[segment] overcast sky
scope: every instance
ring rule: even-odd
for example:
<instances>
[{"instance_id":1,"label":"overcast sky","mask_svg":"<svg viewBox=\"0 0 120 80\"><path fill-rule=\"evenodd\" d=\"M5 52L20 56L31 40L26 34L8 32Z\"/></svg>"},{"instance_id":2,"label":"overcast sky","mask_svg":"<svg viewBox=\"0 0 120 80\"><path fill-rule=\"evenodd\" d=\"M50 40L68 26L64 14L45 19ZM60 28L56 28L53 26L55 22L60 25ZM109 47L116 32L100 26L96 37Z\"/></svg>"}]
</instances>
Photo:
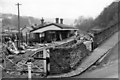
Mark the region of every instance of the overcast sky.
<instances>
[{"instance_id":1,"label":"overcast sky","mask_svg":"<svg viewBox=\"0 0 120 80\"><path fill-rule=\"evenodd\" d=\"M41 17L52 18L58 17L65 18L70 18L74 19L80 17L78 16L92 17L94 18L99 15L104 8L109 5L114 1L116 0L0 0L0 12L5 13L10 13L17 14L17 6L15 4L19 2L19 3L23 4L20 7L20 15L25 16L31 16L41 18Z\"/></svg>"}]
</instances>

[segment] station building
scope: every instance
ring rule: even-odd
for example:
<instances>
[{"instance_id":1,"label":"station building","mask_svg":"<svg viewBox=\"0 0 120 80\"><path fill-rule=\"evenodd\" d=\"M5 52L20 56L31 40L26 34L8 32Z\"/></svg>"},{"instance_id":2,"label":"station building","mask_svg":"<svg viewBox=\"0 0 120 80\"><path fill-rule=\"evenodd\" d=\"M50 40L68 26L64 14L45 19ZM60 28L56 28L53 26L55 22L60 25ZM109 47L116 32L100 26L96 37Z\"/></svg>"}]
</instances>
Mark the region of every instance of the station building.
<instances>
[{"instance_id":1,"label":"station building","mask_svg":"<svg viewBox=\"0 0 120 80\"><path fill-rule=\"evenodd\" d=\"M61 41L77 34L77 31L78 29L70 25L63 24L63 19L56 18L55 21L57 22L53 23L44 23L44 19L41 20L41 24L37 26L38 27L30 31L32 39L33 39L37 42L44 43L50 43L54 41ZM59 21L60 19L60 23Z\"/></svg>"}]
</instances>

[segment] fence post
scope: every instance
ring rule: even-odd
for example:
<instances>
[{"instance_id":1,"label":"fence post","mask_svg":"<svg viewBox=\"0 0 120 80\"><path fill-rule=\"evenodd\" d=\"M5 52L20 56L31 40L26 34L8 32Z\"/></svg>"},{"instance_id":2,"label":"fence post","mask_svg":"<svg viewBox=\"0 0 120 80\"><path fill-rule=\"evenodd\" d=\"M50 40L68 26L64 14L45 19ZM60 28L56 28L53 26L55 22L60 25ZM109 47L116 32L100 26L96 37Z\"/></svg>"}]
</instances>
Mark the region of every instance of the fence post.
<instances>
[{"instance_id":1,"label":"fence post","mask_svg":"<svg viewBox=\"0 0 120 80\"><path fill-rule=\"evenodd\" d=\"M49 75L50 69L50 53L49 49L45 50L47 51L47 61L46 59L47 63L47 75Z\"/></svg>"},{"instance_id":2,"label":"fence post","mask_svg":"<svg viewBox=\"0 0 120 80\"><path fill-rule=\"evenodd\" d=\"M48 75L50 71L50 58L49 49L43 49L43 58L45 59L44 62L44 72Z\"/></svg>"},{"instance_id":3,"label":"fence post","mask_svg":"<svg viewBox=\"0 0 120 80\"><path fill-rule=\"evenodd\" d=\"M31 80L32 76L31 71L31 64L32 64L30 59L27 63L28 67L28 79Z\"/></svg>"},{"instance_id":4,"label":"fence post","mask_svg":"<svg viewBox=\"0 0 120 80\"><path fill-rule=\"evenodd\" d=\"M28 36L26 31L26 41L25 39L27 45L28 41L27 43Z\"/></svg>"},{"instance_id":5,"label":"fence post","mask_svg":"<svg viewBox=\"0 0 120 80\"><path fill-rule=\"evenodd\" d=\"M44 73L48 72L47 71L47 69L46 66L47 68L46 61L46 53L47 53L46 49L43 49L43 57L44 61L43 59L44 69Z\"/></svg>"}]
</instances>

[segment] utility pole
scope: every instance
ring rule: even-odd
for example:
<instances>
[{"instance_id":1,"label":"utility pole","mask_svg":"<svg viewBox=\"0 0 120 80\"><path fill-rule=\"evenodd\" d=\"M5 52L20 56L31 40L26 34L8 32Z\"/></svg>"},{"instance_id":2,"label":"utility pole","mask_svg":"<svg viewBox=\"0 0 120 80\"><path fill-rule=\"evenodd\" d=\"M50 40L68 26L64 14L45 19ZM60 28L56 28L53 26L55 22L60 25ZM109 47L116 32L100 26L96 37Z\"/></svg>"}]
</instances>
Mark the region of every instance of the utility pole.
<instances>
[{"instance_id":1,"label":"utility pole","mask_svg":"<svg viewBox=\"0 0 120 80\"><path fill-rule=\"evenodd\" d=\"M118 2L118 29L120 24L119 21L120 23L120 18L119 20L120 16L120 10L119 12L120 8L120 0Z\"/></svg>"},{"instance_id":2,"label":"utility pole","mask_svg":"<svg viewBox=\"0 0 120 80\"><path fill-rule=\"evenodd\" d=\"M117 4L118 6L117 5L118 11L117 10L118 13L118 31L120 29L119 25L120 27L120 0L116 0L115 2L119 3Z\"/></svg>"},{"instance_id":3,"label":"utility pole","mask_svg":"<svg viewBox=\"0 0 120 80\"><path fill-rule=\"evenodd\" d=\"M20 44L21 40L20 42L21 38L20 27L20 13L19 6L23 4L16 3L18 4L16 4L18 8L18 32L17 43L17 47L20 47Z\"/></svg>"}]
</instances>

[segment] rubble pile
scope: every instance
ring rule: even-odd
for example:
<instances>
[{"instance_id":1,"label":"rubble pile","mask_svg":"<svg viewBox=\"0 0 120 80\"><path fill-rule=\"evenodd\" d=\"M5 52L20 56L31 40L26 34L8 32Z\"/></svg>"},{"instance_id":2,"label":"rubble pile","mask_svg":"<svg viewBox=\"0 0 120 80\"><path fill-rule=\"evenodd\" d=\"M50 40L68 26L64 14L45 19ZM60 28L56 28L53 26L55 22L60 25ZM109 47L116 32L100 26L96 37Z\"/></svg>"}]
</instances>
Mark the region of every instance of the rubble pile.
<instances>
[{"instance_id":1,"label":"rubble pile","mask_svg":"<svg viewBox=\"0 0 120 80\"><path fill-rule=\"evenodd\" d=\"M9 54L8 55L4 54L8 52L7 51L2 54L4 55L2 55L4 60L3 65L3 67L6 69L3 69L3 73L4 77L7 77L9 75L10 76L11 74L12 77L16 75L17 76L19 76L17 78L21 76L23 77L27 77L28 68L27 63L27 62L31 57L32 61L32 65L31 69L32 67L32 72L38 73L42 73L43 71L43 60L37 60L33 58L35 57L30 56L36 51L32 51L28 50L28 52L27 50L25 54L11 54L13 55ZM20 74L15 74L18 73ZM4 71L5 70L7 71Z\"/></svg>"}]
</instances>

